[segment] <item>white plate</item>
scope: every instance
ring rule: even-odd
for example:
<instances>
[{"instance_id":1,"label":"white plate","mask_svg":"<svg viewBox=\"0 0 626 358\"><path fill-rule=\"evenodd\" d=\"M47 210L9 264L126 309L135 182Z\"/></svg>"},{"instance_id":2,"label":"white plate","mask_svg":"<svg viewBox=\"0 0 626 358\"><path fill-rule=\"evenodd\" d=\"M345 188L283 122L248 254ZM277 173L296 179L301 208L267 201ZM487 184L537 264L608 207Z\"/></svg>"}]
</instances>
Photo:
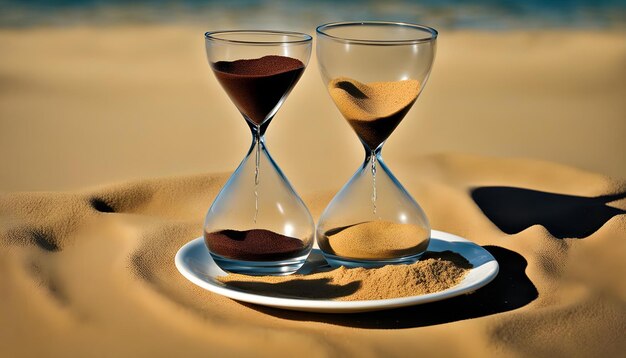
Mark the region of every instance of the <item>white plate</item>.
<instances>
[{"instance_id":1,"label":"white plate","mask_svg":"<svg viewBox=\"0 0 626 358\"><path fill-rule=\"evenodd\" d=\"M202 237L192 240L179 249L175 257L175 263L177 268L183 276L195 284L209 291L240 301L284 309L314 312L339 313L374 311L421 304L445 299L474 291L492 281L498 273L498 263L490 253L481 247L463 238L449 233L433 230L428 251L439 252L448 250L459 254L466 258L473 266L460 284L446 290L434 293L407 297L378 300L344 301L313 299L285 298L247 292L229 287L215 279L228 274L216 266L205 245ZM298 273L307 273L316 267L327 265L319 251L314 249L306 263Z\"/></svg>"}]
</instances>

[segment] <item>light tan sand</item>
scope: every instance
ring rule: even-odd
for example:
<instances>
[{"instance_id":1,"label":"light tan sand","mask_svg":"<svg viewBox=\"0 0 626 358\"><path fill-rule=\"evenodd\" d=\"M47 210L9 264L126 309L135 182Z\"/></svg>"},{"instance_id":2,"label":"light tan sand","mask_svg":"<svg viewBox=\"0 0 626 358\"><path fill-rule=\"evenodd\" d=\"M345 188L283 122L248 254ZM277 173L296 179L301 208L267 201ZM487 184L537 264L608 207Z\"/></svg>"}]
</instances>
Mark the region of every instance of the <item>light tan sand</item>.
<instances>
[{"instance_id":1,"label":"light tan sand","mask_svg":"<svg viewBox=\"0 0 626 358\"><path fill-rule=\"evenodd\" d=\"M615 356L626 349L623 333L626 323L626 259L626 215L613 216L598 230L584 239L557 239L539 224L508 236L491 223L469 197L473 187L505 185L583 196L595 196L626 188L626 182L616 183L604 177L549 163L528 160L490 159L472 156L440 155L419 157L401 166L400 171L413 173L405 186L421 203L435 228L461 235L485 247L496 256L502 266L498 279L484 290L441 303L387 312L352 315L321 315L282 311L241 304L205 291L185 280L172 265L175 251L186 242L201 235L203 215L226 177L209 175L137 182L72 193L18 193L0 197L0 318L0 346L5 356L90 356L96 353L111 356L183 355L258 356L294 355L321 356L387 356L418 355L488 356ZM331 197L331 192L304 196L316 217ZM611 204L626 210L623 199Z\"/></svg>"},{"instance_id":2,"label":"light tan sand","mask_svg":"<svg viewBox=\"0 0 626 358\"><path fill-rule=\"evenodd\" d=\"M389 117L411 106L416 99L419 92L419 82L415 80L407 80L392 82L377 82L365 84L349 78L343 77L332 80L328 85L329 91L338 108L343 115L350 120L369 121L374 121L383 117Z\"/></svg>"},{"instance_id":3,"label":"light tan sand","mask_svg":"<svg viewBox=\"0 0 626 358\"><path fill-rule=\"evenodd\" d=\"M422 252L427 248L430 231L424 228L413 224L403 224L380 220L361 223L342 228L329 229L324 236L318 238L319 246L327 252L344 257L359 259L372 259L395 258L417 254Z\"/></svg>"},{"instance_id":4,"label":"light tan sand","mask_svg":"<svg viewBox=\"0 0 626 358\"><path fill-rule=\"evenodd\" d=\"M401 81L364 83L345 77L341 77L331 80L327 87L331 97L344 117L352 127L363 142L373 151L388 138L405 116L415 102L419 93L420 83L415 80L405 80Z\"/></svg>"},{"instance_id":5,"label":"light tan sand","mask_svg":"<svg viewBox=\"0 0 626 358\"><path fill-rule=\"evenodd\" d=\"M453 151L536 158L564 163L626 178L626 80L624 33L554 31L498 34L442 31L432 76L418 102L385 146L385 157L395 174L426 211L433 228L458 234L487 247L501 263L500 277L484 290L445 302L395 311L355 315L320 315L280 311L244 305L205 291L184 280L173 266L173 255L182 244L202 234L202 218L227 175L200 175L161 180L147 180L72 192L14 193L0 195L0 355L10 357L113 356L117 357L166 356L307 356L617 356L626 350L626 259L626 218L617 214L585 239L557 239L540 224L508 236L487 219L468 194L473 187L502 185L591 197L626 189L626 183L563 165L528 159L501 159L470 155L420 155L427 152ZM247 128L215 80L204 57L202 28L165 27L0 30L0 190L55 190L82 187L124 179L234 170L250 144ZM317 217L362 160L362 148L326 93L314 59L268 131L268 145L279 164ZM608 204L626 210L626 199Z\"/></svg>"}]
</instances>

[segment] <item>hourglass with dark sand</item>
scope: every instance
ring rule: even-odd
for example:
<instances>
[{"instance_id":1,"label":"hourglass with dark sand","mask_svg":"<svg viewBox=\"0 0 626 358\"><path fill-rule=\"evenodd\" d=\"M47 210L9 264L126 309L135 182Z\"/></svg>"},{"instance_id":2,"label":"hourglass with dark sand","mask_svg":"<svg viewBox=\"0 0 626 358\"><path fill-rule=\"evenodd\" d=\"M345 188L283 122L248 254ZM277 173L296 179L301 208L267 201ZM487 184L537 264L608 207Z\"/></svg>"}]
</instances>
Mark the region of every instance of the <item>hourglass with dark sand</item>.
<instances>
[{"instance_id":1,"label":"hourglass with dark sand","mask_svg":"<svg viewBox=\"0 0 626 358\"><path fill-rule=\"evenodd\" d=\"M216 264L226 271L258 275L293 273L304 264L313 244L315 228L311 215L267 150L264 135L276 113L303 73L310 57L312 40L309 35L290 32L264 31L218 31L205 34L207 56L216 78L243 116L252 133L252 144L246 156L215 199L206 216L204 227L204 236L207 247Z\"/></svg>"},{"instance_id":2,"label":"hourglass with dark sand","mask_svg":"<svg viewBox=\"0 0 626 358\"><path fill-rule=\"evenodd\" d=\"M321 216L317 228L318 244L328 262L332 265L374 267L388 264L409 263L418 260L428 247L430 235L430 227L425 213L394 176L385 164L381 154L384 143L400 123L416 101L428 78L435 55L437 31L425 26L403 23L381 22L344 22L318 26L316 51L322 78L334 103L362 142L365 152L365 160L357 172L332 200Z\"/></svg>"}]
</instances>

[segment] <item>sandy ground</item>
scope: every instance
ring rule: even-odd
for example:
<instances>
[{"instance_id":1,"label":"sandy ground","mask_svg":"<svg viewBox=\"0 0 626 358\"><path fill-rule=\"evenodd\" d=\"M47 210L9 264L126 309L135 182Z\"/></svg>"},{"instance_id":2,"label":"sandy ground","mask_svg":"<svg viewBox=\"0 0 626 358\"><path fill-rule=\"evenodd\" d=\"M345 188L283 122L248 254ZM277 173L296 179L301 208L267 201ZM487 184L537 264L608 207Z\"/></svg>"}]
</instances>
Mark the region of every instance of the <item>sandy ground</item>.
<instances>
[{"instance_id":1,"label":"sandy ground","mask_svg":"<svg viewBox=\"0 0 626 358\"><path fill-rule=\"evenodd\" d=\"M160 176L232 171L248 149L250 139L247 128L211 73L204 52L203 27L107 27L96 28L0 30L0 164L0 191L72 189L124 180ZM626 177L626 63L626 41L623 33L561 31L518 33L449 32L441 30L433 73L418 102L385 146L385 157L392 170L404 159L427 153L458 152L497 156L527 157L558 162L620 178ZM270 151L297 189L302 192L339 188L363 160L360 144L331 101L321 81L315 58L271 125L267 135Z\"/></svg>"},{"instance_id":2,"label":"sandy ground","mask_svg":"<svg viewBox=\"0 0 626 358\"><path fill-rule=\"evenodd\" d=\"M496 281L475 293L442 302L384 312L349 315L304 314L246 305L204 291L184 279L175 269L172 258L180 246L201 234L203 216L228 174L236 166L250 144L246 127L210 74L204 56L200 29L164 26L159 28L39 29L0 32L0 191L0 252L0 355L13 357L48 356L318 356L616 356L626 350L626 259L625 154L626 44L622 33L443 33L433 77L413 111L392 136L385 151L386 162L428 214L433 228L463 236L489 249L502 266ZM317 218L334 193L355 170L363 155L357 141L326 95L313 63L268 131L269 148ZM145 179L158 176L172 176L168 179ZM514 156L540 159L498 158Z\"/></svg>"},{"instance_id":3,"label":"sandy ground","mask_svg":"<svg viewBox=\"0 0 626 358\"><path fill-rule=\"evenodd\" d=\"M412 160L413 167L422 169L406 183L409 190L422 203L434 227L466 237L490 250L502 267L495 281L473 294L436 303L385 312L348 315L304 314L241 304L197 288L178 273L173 264L174 252L187 241L201 235L202 215L226 178L222 175L205 175L159 180L150 180L69 193L9 193L0 198L0 281L1 305L0 346L7 356L169 356L181 354L188 356L296 356L482 356L498 354L513 356L615 356L626 349L623 333L626 328L626 259L626 215L626 201L613 201L613 208L586 198L624 190L624 183L616 183L598 175L556 165L526 160L494 159L455 155L435 155ZM490 207L515 207L515 214L494 221L505 229L519 217L541 212L540 225L529 223L517 233L505 234L482 212ZM516 200L506 193L472 200L472 189L494 190L494 185L531 189L540 196L532 200ZM332 192L304 196L316 217L332 196ZM563 238L558 225L565 225L569 238ZM557 205L557 214L541 208ZM567 194L554 198L543 191Z\"/></svg>"}]
</instances>

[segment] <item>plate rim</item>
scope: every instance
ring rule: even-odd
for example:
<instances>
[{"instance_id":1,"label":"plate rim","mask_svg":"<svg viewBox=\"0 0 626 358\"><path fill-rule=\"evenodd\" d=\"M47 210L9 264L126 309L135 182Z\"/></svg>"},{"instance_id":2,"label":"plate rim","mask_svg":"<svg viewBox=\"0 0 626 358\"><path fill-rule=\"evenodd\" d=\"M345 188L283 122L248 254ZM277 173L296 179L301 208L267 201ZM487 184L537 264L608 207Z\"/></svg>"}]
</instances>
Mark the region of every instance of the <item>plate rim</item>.
<instances>
[{"instance_id":1,"label":"plate rim","mask_svg":"<svg viewBox=\"0 0 626 358\"><path fill-rule=\"evenodd\" d=\"M484 251L483 254L487 255L487 261L478 267L486 266L487 271L482 279L469 284L464 285L463 281L455 286L442 291L427 294L404 297L374 300L343 301L293 298L271 296L234 290L223 286L219 286L209 281L200 278L187 270L183 259L184 255L200 242L205 247L203 237L199 237L184 244L177 252L174 260L177 269L186 279L205 290L239 301L272 307L292 310L322 312L359 312L373 310L382 310L422 304L446 299L472 292L490 283L497 275L499 271L499 265L496 259L489 252L479 245L462 237L447 232L436 230L431 230L431 238L437 239L448 242L460 242L469 243Z\"/></svg>"}]
</instances>

